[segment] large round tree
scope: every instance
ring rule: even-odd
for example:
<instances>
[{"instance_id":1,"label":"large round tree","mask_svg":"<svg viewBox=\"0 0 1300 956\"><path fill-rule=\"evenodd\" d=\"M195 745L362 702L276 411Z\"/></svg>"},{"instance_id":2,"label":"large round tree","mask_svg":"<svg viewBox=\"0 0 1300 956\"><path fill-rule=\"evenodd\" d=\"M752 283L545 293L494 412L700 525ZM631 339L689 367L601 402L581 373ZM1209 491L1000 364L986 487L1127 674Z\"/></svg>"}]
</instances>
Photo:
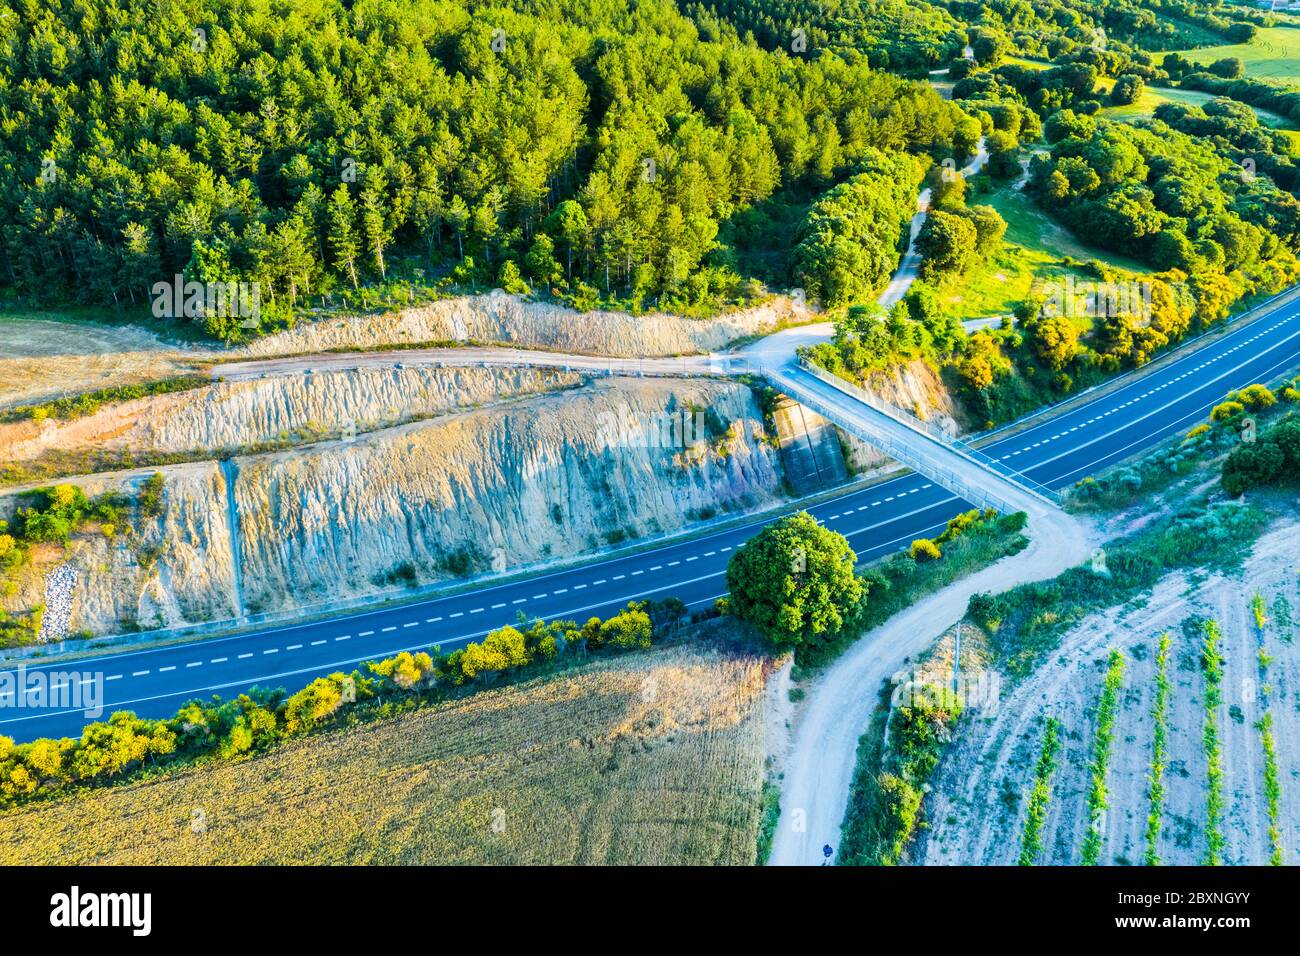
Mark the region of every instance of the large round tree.
<instances>
[{"instance_id":1,"label":"large round tree","mask_svg":"<svg viewBox=\"0 0 1300 956\"><path fill-rule=\"evenodd\" d=\"M844 536L823 527L804 511L773 522L739 549L729 562L727 573L731 611L738 617L752 623L777 646L811 644L833 638L846 626L864 595L864 586L854 573L855 554Z\"/></svg>"}]
</instances>

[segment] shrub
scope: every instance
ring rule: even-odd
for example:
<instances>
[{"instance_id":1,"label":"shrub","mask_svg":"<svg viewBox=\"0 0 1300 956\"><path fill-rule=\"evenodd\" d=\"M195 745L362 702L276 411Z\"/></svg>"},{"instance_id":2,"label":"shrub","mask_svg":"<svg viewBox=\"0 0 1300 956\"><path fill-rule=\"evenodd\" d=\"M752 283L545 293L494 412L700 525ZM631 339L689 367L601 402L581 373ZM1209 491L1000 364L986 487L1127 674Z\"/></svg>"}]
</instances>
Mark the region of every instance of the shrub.
<instances>
[{"instance_id":1,"label":"shrub","mask_svg":"<svg viewBox=\"0 0 1300 956\"><path fill-rule=\"evenodd\" d=\"M1222 467L1221 484L1227 494L1236 497L1253 487L1300 476L1300 419L1288 418L1272 426L1255 441L1240 444L1229 454Z\"/></svg>"},{"instance_id":2,"label":"shrub","mask_svg":"<svg viewBox=\"0 0 1300 956\"><path fill-rule=\"evenodd\" d=\"M915 539L911 544L909 551L910 556L915 560L919 561L928 560L938 560L942 555L939 547L932 541L928 539Z\"/></svg>"},{"instance_id":3,"label":"shrub","mask_svg":"<svg viewBox=\"0 0 1300 956\"><path fill-rule=\"evenodd\" d=\"M1233 420L1238 416L1244 413L1245 409L1244 405L1238 401L1228 400L1213 407L1211 411L1211 420L1215 422L1224 422Z\"/></svg>"}]
</instances>

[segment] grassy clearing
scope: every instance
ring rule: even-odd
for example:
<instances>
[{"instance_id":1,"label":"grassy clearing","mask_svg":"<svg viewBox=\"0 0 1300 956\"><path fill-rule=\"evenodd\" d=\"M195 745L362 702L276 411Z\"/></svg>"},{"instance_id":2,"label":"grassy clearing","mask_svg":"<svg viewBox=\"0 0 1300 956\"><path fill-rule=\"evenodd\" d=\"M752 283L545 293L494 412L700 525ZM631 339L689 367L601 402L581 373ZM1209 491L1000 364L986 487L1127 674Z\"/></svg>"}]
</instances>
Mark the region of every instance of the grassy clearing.
<instances>
[{"instance_id":1,"label":"grassy clearing","mask_svg":"<svg viewBox=\"0 0 1300 956\"><path fill-rule=\"evenodd\" d=\"M1051 780L1057 766L1057 760L1061 746L1059 737L1061 726L1057 719L1050 717L1046 721L1040 755L1035 767L1035 780L1026 803L1026 820L1022 838L1019 863L1022 867L1035 865L1042 849L1042 836L1051 794Z\"/></svg>"},{"instance_id":2,"label":"grassy clearing","mask_svg":"<svg viewBox=\"0 0 1300 956\"><path fill-rule=\"evenodd\" d=\"M1192 62L1205 65L1227 57L1237 57L1243 61L1246 76L1288 83L1300 82L1300 29L1273 27L1260 29L1252 41L1244 44L1229 44L1182 51L1182 55Z\"/></svg>"},{"instance_id":3,"label":"grassy clearing","mask_svg":"<svg viewBox=\"0 0 1300 956\"><path fill-rule=\"evenodd\" d=\"M1103 836L1102 829L1108 804L1107 776L1114 735L1114 728L1119 706L1119 695L1123 685L1125 658L1121 650L1113 649L1110 654L1108 667L1097 708L1097 722L1093 744L1090 770L1091 782L1088 799L1089 826L1082 848L1082 865L1097 865L1100 859Z\"/></svg>"},{"instance_id":4,"label":"grassy clearing","mask_svg":"<svg viewBox=\"0 0 1300 956\"><path fill-rule=\"evenodd\" d=\"M1168 675L1168 665L1171 640L1166 632L1159 639L1156 661L1156 692L1151 713L1153 724L1153 741L1147 792L1150 805L1145 833L1144 864L1150 866L1160 865L1159 845L1165 797L1164 775L1168 756L1168 708L1171 686Z\"/></svg>"},{"instance_id":5,"label":"grassy clearing","mask_svg":"<svg viewBox=\"0 0 1300 956\"><path fill-rule=\"evenodd\" d=\"M1099 115L1108 119L1127 122L1151 118L1159 105L1171 102L1191 106L1202 107L1211 100L1215 98L1214 94L1196 90L1165 87L1147 87L1140 98L1134 103L1121 106L1108 106L1103 108ZM1263 108L1252 107L1261 125L1274 129L1286 130L1293 125L1286 117Z\"/></svg>"},{"instance_id":6,"label":"grassy clearing","mask_svg":"<svg viewBox=\"0 0 1300 956\"><path fill-rule=\"evenodd\" d=\"M1041 210L1022 190L1007 185L992 191L972 198L971 202L991 205L1003 216L1008 227L1003 241L1030 251L1037 251L1053 258L1062 269L1076 268L1088 260L1097 260L1125 274L1145 274L1150 270L1138 261L1087 245Z\"/></svg>"},{"instance_id":7,"label":"grassy clearing","mask_svg":"<svg viewBox=\"0 0 1300 956\"><path fill-rule=\"evenodd\" d=\"M764 751L762 705L767 659L757 654L677 646L607 660L395 717L294 741L263 756L169 773L142 782L33 806L0 816L0 863L222 864L753 864L757 842Z\"/></svg>"},{"instance_id":8,"label":"grassy clearing","mask_svg":"<svg viewBox=\"0 0 1300 956\"><path fill-rule=\"evenodd\" d=\"M1008 228L1001 247L986 260L974 264L966 272L941 284L938 290L940 302L945 314L964 319L1010 314L1015 305L1048 282L1064 282L1068 275L1079 281L1095 281L1098 275L1086 264L1094 259L1126 275L1146 274L1146 268L1139 262L1088 246L1041 211L1031 199L1011 184L993 187L985 177L972 181L971 204L990 204L1006 220Z\"/></svg>"},{"instance_id":9,"label":"grassy clearing","mask_svg":"<svg viewBox=\"0 0 1300 956\"><path fill-rule=\"evenodd\" d=\"M1201 624L1203 639L1201 655L1201 668L1205 686L1204 702L1205 716L1202 738L1203 747L1207 761L1206 812L1206 830L1207 848L1202 862L1206 865L1220 866L1226 841L1221 829L1225 803L1223 792L1224 774L1218 728L1222 707L1223 659L1219 650L1221 635L1217 622L1205 619Z\"/></svg>"}]
</instances>

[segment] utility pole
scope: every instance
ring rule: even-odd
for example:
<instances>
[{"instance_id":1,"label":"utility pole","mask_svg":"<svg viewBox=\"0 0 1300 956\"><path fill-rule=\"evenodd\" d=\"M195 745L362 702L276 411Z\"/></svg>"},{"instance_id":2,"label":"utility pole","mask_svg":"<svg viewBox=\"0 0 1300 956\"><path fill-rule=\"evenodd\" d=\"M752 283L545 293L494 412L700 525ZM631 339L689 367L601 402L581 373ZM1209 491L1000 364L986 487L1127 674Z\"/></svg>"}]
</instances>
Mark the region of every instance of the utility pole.
<instances>
[{"instance_id":1,"label":"utility pole","mask_svg":"<svg viewBox=\"0 0 1300 956\"><path fill-rule=\"evenodd\" d=\"M960 654L961 624L959 620L956 630L954 647L953 688L954 700L956 700L959 690Z\"/></svg>"}]
</instances>

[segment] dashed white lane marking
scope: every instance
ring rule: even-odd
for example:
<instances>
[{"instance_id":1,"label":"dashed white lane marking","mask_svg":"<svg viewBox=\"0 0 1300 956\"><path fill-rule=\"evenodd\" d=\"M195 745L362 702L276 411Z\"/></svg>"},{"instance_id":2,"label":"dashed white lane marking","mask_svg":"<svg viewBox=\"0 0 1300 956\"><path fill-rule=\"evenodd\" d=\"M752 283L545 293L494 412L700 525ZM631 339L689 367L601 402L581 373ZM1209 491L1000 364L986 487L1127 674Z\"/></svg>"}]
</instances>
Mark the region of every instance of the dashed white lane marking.
<instances>
[{"instance_id":1,"label":"dashed white lane marking","mask_svg":"<svg viewBox=\"0 0 1300 956\"><path fill-rule=\"evenodd\" d=\"M502 602L491 605L492 609L497 609L502 608L506 606L506 602Z\"/></svg>"},{"instance_id":2,"label":"dashed white lane marking","mask_svg":"<svg viewBox=\"0 0 1300 956\"><path fill-rule=\"evenodd\" d=\"M386 626L381 629L381 633L388 633L396 630L396 626Z\"/></svg>"},{"instance_id":3,"label":"dashed white lane marking","mask_svg":"<svg viewBox=\"0 0 1300 956\"><path fill-rule=\"evenodd\" d=\"M303 645L299 644L295 644L289 645L286 648L287 651L291 651L301 649Z\"/></svg>"},{"instance_id":4,"label":"dashed white lane marking","mask_svg":"<svg viewBox=\"0 0 1300 956\"><path fill-rule=\"evenodd\" d=\"M450 615L452 619L464 616L464 612L455 612Z\"/></svg>"},{"instance_id":5,"label":"dashed white lane marking","mask_svg":"<svg viewBox=\"0 0 1300 956\"><path fill-rule=\"evenodd\" d=\"M616 575L618 576L614 576L612 580L616 581L625 579L626 575Z\"/></svg>"},{"instance_id":6,"label":"dashed white lane marking","mask_svg":"<svg viewBox=\"0 0 1300 956\"><path fill-rule=\"evenodd\" d=\"M360 637L364 637L369 636L374 634L374 630L370 630L366 631L361 631L359 634Z\"/></svg>"},{"instance_id":7,"label":"dashed white lane marking","mask_svg":"<svg viewBox=\"0 0 1300 956\"><path fill-rule=\"evenodd\" d=\"M268 649L263 650L263 654L266 655L274 654L279 652L279 648L274 648Z\"/></svg>"},{"instance_id":8,"label":"dashed white lane marking","mask_svg":"<svg viewBox=\"0 0 1300 956\"><path fill-rule=\"evenodd\" d=\"M469 611L470 614L474 614L481 613L486 609L482 607L474 608Z\"/></svg>"},{"instance_id":9,"label":"dashed white lane marking","mask_svg":"<svg viewBox=\"0 0 1300 956\"><path fill-rule=\"evenodd\" d=\"M210 659L210 663L215 664L227 662L228 658L226 657L219 657L219 658Z\"/></svg>"},{"instance_id":10,"label":"dashed white lane marking","mask_svg":"<svg viewBox=\"0 0 1300 956\"><path fill-rule=\"evenodd\" d=\"M578 590L587 588L589 586L586 584L577 584L573 586L573 590Z\"/></svg>"},{"instance_id":11,"label":"dashed white lane marking","mask_svg":"<svg viewBox=\"0 0 1300 956\"><path fill-rule=\"evenodd\" d=\"M201 666L202 662L200 660L195 662L190 662L186 664L186 667L189 668Z\"/></svg>"},{"instance_id":12,"label":"dashed white lane marking","mask_svg":"<svg viewBox=\"0 0 1300 956\"><path fill-rule=\"evenodd\" d=\"M662 570L663 566L661 565L656 565L649 568L651 572ZM632 572L635 574L636 572Z\"/></svg>"},{"instance_id":13,"label":"dashed white lane marking","mask_svg":"<svg viewBox=\"0 0 1300 956\"><path fill-rule=\"evenodd\" d=\"M532 600L539 600L547 597L549 592L544 592L544 593L532 595Z\"/></svg>"},{"instance_id":14,"label":"dashed white lane marking","mask_svg":"<svg viewBox=\"0 0 1300 956\"><path fill-rule=\"evenodd\" d=\"M133 677L146 676L151 672L148 670L142 670L131 673Z\"/></svg>"},{"instance_id":15,"label":"dashed white lane marking","mask_svg":"<svg viewBox=\"0 0 1300 956\"><path fill-rule=\"evenodd\" d=\"M427 618L425 623L435 623L441 621L443 618L440 616L434 616L436 617Z\"/></svg>"},{"instance_id":16,"label":"dashed white lane marking","mask_svg":"<svg viewBox=\"0 0 1300 956\"><path fill-rule=\"evenodd\" d=\"M322 639L320 640L312 641L310 646L317 646L322 645L327 643L327 640Z\"/></svg>"},{"instance_id":17,"label":"dashed white lane marking","mask_svg":"<svg viewBox=\"0 0 1300 956\"><path fill-rule=\"evenodd\" d=\"M558 588L551 592L556 595L567 593L568 589L566 588L562 589Z\"/></svg>"},{"instance_id":18,"label":"dashed white lane marking","mask_svg":"<svg viewBox=\"0 0 1300 956\"><path fill-rule=\"evenodd\" d=\"M173 671L177 668L173 665L171 666L166 666L158 668L159 672L166 672Z\"/></svg>"},{"instance_id":19,"label":"dashed white lane marking","mask_svg":"<svg viewBox=\"0 0 1300 956\"><path fill-rule=\"evenodd\" d=\"M513 600L510 604L519 604L524 603L529 599L525 598L518 598L520 599Z\"/></svg>"},{"instance_id":20,"label":"dashed white lane marking","mask_svg":"<svg viewBox=\"0 0 1300 956\"><path fill-rule=\"evenodd\" d=\"M409 628L418 626L419 622L413 621L404 624L402 628Z\"/></svg>"},{"instance_id":21,"label":"dashed white lane marking","mask_svg":"<svg viewBox=\"0 0 1300 956\"><path fill-rule=\"evenodd\" d=\"M640 575L644 573L646 573L642 570L635 570L630 573L634 576Z\"/></svg>"},{"instance_id":22,"label":"dashed white lane marking","mask_svg":"<svg viewBox=\"0 0 1300 956\"><path fill-rule=\"evenodd\" d=\"M607 579L600 579L592 582L593 586L598 586L607 583Z\"/></svg>"},{"instance_id":23,"label":"dashed white lane marking","mask_svg":"<svg viewBox=\"0 0 1300 956\"><path fill-rule=\"evenodd\" d=\"M346 641L351 639L351 635L342 635L334 638L335 641L338 642ZM359 636L365 636L365 632L364 632Z\"/></svg>"},{"instance_id":24,"label":"dashed white lane marking","mask_svg":"<svg viewBox=\"0 0 1300 956\"><path fill-rule=\"evenodd\" d=\"M110 675L105 678L106 681L116 680L120 679L124 676L120 674Z\"/></svg>"},{"instance_id":25,"label":"dashed white lane marking","mask_svg":"<svg viewBox=\"0 0 1300 956\"><path fill-rule=\"evenodd\" d=\"M237 659L243 659L250 658L254 656L250 651L246 653L242 653L237 656Z\"/></svg>"}]
</instances>

